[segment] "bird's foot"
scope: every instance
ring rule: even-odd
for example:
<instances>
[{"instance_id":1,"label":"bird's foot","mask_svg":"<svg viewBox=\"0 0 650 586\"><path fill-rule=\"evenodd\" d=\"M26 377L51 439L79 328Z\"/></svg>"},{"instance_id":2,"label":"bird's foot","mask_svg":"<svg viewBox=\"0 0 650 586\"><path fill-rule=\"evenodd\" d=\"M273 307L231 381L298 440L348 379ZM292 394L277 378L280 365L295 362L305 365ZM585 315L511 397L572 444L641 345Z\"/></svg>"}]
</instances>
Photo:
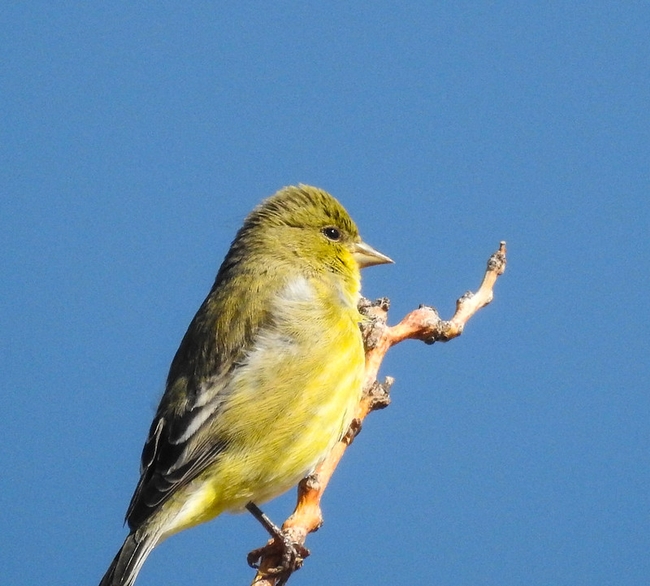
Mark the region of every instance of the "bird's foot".
<instances>
[{"instance_id":1,"label":"bird's foot","mask_svg":"<svg viewBox=\"0 0 650 586\"><path fill-rule=\"evenodd\" d=\"M303 565L304 559L310 554L309 550L299 543L293 541L287 533L281 532L280 534L269 541L265 546L256 549L250 552L247 557L247 561L250 566L266 576L272 576L279 577L278 586L285 583L289 576ZM269 561L278 565L268 565Z\"/></svg>"},{"instance_id":2,"label":"bird's foot","mask_svg":"<svg viewBox=\"0 0 650 586\"><path fill-rule=\"evenodd\" d=\"M265 576L278 578L277 586L285 584L291 574L302 567L304 560L310 553L308 549L291 537L290 533L281 529L271 522L269 518L253 503L249 503L246 507L263 526L273 538L265 545L250 552L247 557L247 564Z\"/></svg>"}]
</instances>

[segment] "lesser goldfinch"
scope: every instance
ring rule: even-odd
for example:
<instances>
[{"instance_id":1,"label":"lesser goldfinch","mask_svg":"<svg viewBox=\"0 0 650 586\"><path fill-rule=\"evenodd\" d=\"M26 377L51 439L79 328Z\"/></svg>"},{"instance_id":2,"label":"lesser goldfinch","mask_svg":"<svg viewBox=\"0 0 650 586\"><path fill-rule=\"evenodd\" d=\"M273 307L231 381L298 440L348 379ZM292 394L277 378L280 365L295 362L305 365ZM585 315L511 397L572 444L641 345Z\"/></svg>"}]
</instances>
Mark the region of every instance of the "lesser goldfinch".
<instances>
[{"instance_id":1,"label":"lesser goldfinch","mask_svg":"<svg viewBox=\"0 0 650 586\"><path fill-rule=\"evenodd\" d=\"M306 185L286 187L262 202L249 214L235 238L219 270L212 289L194 317L171 364L165 388L141 456L141 476L125 516L130 532L99 586L132 586L150 550L172 534L209 520L226 511L242 511L249 502L260 504L285 492L313 470L348 429L361 396L365 352L359 328L360 268L393 261L363 242L353 221L339 202L325 191Z\"/></svg>"}]
</instances>

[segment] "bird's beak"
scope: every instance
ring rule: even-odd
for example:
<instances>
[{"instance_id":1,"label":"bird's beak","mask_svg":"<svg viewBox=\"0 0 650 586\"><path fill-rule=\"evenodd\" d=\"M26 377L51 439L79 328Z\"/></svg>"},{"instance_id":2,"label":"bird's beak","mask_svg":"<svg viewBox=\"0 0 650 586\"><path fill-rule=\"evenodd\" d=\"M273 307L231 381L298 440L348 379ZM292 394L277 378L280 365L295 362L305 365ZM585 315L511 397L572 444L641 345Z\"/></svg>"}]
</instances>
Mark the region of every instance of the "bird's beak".
<instances>
[{"instance_id":1,"label":"bird's beak","mask_svg":"<svg viewBox=\"0 0 650 586\"><path fill-rule=\"evenodd\" d=\"M379 252L364 242L354 243L353 250L353 256L360 268L363 268L375 265L393 263L394 261L387 256Z\"/></svg>"}]
</instances>

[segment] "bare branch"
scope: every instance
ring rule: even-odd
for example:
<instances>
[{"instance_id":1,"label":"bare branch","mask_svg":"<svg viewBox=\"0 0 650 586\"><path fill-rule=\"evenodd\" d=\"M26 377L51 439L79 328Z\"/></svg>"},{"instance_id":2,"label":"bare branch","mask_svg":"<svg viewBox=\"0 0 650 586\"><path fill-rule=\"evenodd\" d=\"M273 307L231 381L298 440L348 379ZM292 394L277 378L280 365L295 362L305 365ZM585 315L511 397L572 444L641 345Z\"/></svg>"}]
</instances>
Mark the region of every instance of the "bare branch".
<instances>
[{"instance_id":1,"label":"bare branch","mask_svg":"<svg viewBox=\"0 0 650 586\"><path fill-rule=\"evenodd\" d=\"M319 529L323 521L320 503L324 492L342 456L360 430L363 420L371 411L386 407L390 402L389 394L393 379L388 376L382 384L377 381L377 375L384 357L391 347L407 339L420 340L430 345L437 341L446 342L462 334L466 324L473 315L492 301L494 285L506 266L506 243L502 241L498 250L490 257L482 283L476 293L467 292L457 300L455 313L450 320L442 320L434 307L421 306L404 317L400 323L391 327L387 325L389 302L385 297L372 302L363 298L359 306L360 312L368 318L366 323L362 324L362 333L366 350L364 393L349 431L311 475L301 481L298 487L297 503L293 513L281 527L289 539L301 547L302 556L293 567L298 569L309 552L303 547L308 534ZM256 551L260 564L252 586L282 586L289 578L288 574L280 574L272 572L281 564L282 553L273 539Z\"/></svg>"}]
</instances>

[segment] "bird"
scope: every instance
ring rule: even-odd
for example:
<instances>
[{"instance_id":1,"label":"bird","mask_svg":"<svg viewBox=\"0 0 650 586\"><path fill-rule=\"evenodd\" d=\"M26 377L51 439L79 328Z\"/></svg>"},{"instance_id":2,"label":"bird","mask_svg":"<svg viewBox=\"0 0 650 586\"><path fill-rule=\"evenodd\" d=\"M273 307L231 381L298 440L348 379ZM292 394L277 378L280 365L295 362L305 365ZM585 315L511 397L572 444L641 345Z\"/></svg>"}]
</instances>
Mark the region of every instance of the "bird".
<instances>
[{"instance_id":1,"label":"bird","mask_svg":"<svg viewBox=\"0 0 650 586\"><path fill-rule=\"evenodd\" d=\"M364 348L359 326L363 319L357 307L360 296L360 269L394 261L362 241L357 227L343 206L325 190L302 184L283 188L254 207L237 233L219 269L214 284L190 324L171 363L164 391L142 450L140 476L126 514L129 533L101 581L99 586L132 586L152 549L174 534L229 512L239 512L278 497L312 472L347 431L361 397L364 366Z\"/></svg>"}]
</instances>

